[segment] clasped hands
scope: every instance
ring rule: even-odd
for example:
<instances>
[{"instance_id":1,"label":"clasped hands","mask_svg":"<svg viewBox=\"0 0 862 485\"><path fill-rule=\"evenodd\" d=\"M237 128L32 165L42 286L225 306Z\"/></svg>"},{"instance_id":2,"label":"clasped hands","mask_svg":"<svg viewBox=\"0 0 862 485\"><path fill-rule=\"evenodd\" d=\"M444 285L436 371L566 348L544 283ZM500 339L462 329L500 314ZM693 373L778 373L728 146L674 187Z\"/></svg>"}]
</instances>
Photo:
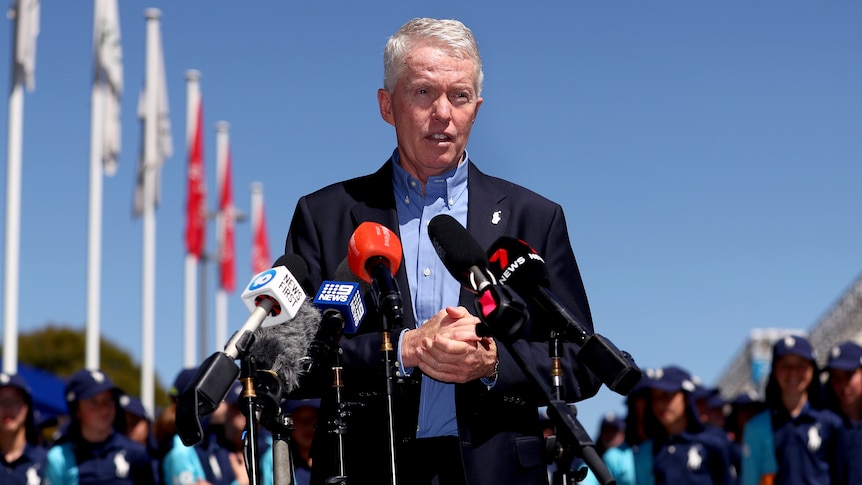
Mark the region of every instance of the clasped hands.
<instances>
[{"instance_id":1,"label":"clasped hands","mask_svg":"<svg viewBox=\"0 0 862 485\"><path fill-rule=\"evenodd\" d=\"M475 330L480 320L468 312L462 305L458 307L447 307L415 329L411 329L403 335L401 344L402 360L405 367L417 367L430 377L442 382L461 383L493 375L497 356L496 342L491 337L479 337Z\"/></svg>"}]
</instances>

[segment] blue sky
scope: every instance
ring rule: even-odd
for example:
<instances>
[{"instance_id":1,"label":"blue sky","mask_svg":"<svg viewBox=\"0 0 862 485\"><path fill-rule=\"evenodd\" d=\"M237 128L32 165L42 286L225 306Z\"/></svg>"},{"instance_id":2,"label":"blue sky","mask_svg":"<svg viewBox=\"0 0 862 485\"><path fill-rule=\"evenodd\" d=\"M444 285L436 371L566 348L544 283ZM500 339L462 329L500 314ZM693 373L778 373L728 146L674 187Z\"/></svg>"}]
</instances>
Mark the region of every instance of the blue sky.
<instances>
[{"instance_id":1,"label":"blue sky","mask_svg":"<svg viewBox=\"0 0 862 485\"><path fill-rule=\"evenodd\" d=\"M754 327L810 328L862 270L862 189L862 3L845 0L822 3L799 1L729 2L497 2L490 8L475 2L303 2L258 1L253 9L234 2L120 0L126 90L123 97L123 148L117 175L104 181L102 336L140 356L142 222L131 217L133 187L141 133L136 117L137 97L144 78L145 8L160 7L175 151L161 173L162 201L156 215L156 372L168 384L182 365L185 169L185 71L200 70L206 132L204 142L210 208L215 208L215 124L222 119L231 125L235 205L248 213L250 183L263 182L271 256L279 255L294 206L299 196L332 182L376 170L395 147L394 132L379 116L375 92L382 84L382 49L387 37L409 18L423 16L458 18L474 30L483 56L485 75L484 101L467 150L480 168L539 192L563 205L598 331L632 354L642 367L678 364L714 384ZM34 91L24 97L19 329L26 333L50 322L82 328L85 320L92 2L43 2ZM603 410L621 411L623 398L605 389L578 407L580 420L592 434ZM251 278L249 223L237 225L238 287ZM229 299L231 332L249 315L236 292ZM0 57L9 66L11 22ZM0 144L5 155L7 117L1 116ZM214 226L208 227L209 250L214 250Z\"/></svg>"}]
</instances>

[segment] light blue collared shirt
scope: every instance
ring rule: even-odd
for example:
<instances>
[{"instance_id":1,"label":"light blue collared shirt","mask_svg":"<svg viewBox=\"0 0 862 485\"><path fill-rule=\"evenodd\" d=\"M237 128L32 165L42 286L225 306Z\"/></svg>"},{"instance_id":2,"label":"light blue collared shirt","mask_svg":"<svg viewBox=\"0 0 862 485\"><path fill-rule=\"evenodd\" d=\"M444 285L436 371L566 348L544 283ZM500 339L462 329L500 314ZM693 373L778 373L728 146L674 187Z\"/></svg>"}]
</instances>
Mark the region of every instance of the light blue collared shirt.
<instances>
[{"instance_id":1,"label":"light blue collared shirt","mask_svg":"<svg viewBox=\"0 0 862 485\"><path fill-rule=\"evenodd\" d=\"M427 226L432 217L442 213L450 215L466 227L468 203L467 157L455 168L443 174L428 179L423 197L421 182L410 176L400 165L397 147L393 154L393 181L404 259L414 313L414 317L417 327L447 306L459 305L460 285L445 267L436 252L427 234ZM455 411L454 384L439 382L423 374L421 388L417 433L417 438L458 435ZM401 359L401 339L399 338L399 363ZM405 373L410 374L413 369L402 367Z\"/></svg>"}]
</instances>

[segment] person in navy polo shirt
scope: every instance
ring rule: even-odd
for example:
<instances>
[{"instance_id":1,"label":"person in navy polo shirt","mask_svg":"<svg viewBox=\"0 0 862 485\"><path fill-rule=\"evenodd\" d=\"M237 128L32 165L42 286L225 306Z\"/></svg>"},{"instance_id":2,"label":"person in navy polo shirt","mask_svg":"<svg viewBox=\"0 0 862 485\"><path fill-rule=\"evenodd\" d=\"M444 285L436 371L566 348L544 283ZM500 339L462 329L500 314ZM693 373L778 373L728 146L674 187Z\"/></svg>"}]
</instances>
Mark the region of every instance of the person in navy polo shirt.
<instances>
[{"instance_id":1,"label":"person in navy polo shirt","mask_svg":"<svg viewBox=\"0 0 862 485\"><path fill-rule=\"evenodd\" d=\"M649 393L644 425L649 438L635 450L635 468L637 485L729 484L733 482L729 452L730 444L725 435L709 431L700 419L694 400L695 385L690 374L685 370L674 365L655 370L654 376L646 382Z\"/></svg>"},{"instance_id":2,"label":"person in navy polo shirt","mask_svg":"<svg viewBox=\"0 0 862 485\"><path fill-rule=\"evenodd\" d=\"M0 466L0 483L12 485L40 485L44 473L46 454L45 448L39 444L38 431L36 427L32 402L32 393L26 381L19 375L0 373Z\"/></svg>"},{"instance_id":3,"label":"person in navy polo shirt","mask_svg":"<svg viewBox=\"0 0 862 485\"><path fill-rule=\"evenodd\" d=\"M48 450L46 480L49 485L104 485L153 484L155 480L149 456L144 446L133 441L124 434L125 418L119 411L119 400L120 391L106 374L97 370L80 370L70 376L65 388L65 396L71 420L67 432Z\"/></svg>"},{"instance_id":4,"label":"person in navy polo shirt","mask_svg":"<svg viewBox=\"0 0 862 485\"><path fill-rule=\"evenodd\" d=\"M831 347L827 365L828 377L826 384L827 406L838 414L843 419L843 427L840 433L837 460L837 484L862 484L862 347L853 341L847 341Z\"/></svg>"},{"instance_id":5,"label":"person in navy polo shirt","mask_svg":"<svg viewBox=\"0 0 862 485\"><path fill-rule=\"evenodd\" d=\"M763 483L827 485L834 482L837 437L841 422L836 414L824 408L824 400L815 356L812 345L805 337L789 335L777 341L773 346L772 365L765 393L766 410L755 416L743 428L743 453L741 469L742 474L741 485L758 485Z\"/></svg>"}]
</instances>

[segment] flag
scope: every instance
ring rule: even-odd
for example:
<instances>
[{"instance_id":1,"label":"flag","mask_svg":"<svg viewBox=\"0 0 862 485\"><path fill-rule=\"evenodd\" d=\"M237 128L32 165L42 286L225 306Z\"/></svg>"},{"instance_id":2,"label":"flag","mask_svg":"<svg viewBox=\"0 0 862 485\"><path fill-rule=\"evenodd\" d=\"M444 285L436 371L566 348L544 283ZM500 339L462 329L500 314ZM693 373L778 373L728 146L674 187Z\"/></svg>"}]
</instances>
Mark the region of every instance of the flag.
<instances>
[{"instance_id":1,"label":"flag","mask_svg":"<svg viewBox=\"0 0 862 485\"><path fill-rule=\"evenodd\" d=\"M203 111L202 102L199 91L195 88L190 94L189 104L187 141L189 149L187 180L186 227L185 238L187 253L201 258L204 252L205 238L206 213L202 132L203 120Z\"/></svg>"},{"instance_id":2,"label":"flag","mask_svg":"<svg viewBox=\"0 0 862 485\"><path fill-rule=\"evenodd\" d=\"M10 17L15 19L15 42L13 68L15 84L22 83L26 86L27 90L32 92L35 86L36 42L39 33L40 15L40 0L16 0L10 12Z\"/></svg>"},{"instance_id":3,"label":"flag","mask_svg":"<svg viewBox=\"0 0 862 485\"><path fill-rule=\"evenodd\" d=\"M252 190L252 214L251 218L252 228L252 270L255 275L271 267L271 262L268 243L262 188L260 184L254 184Z\"/></svg>"},{"instance_id":4,"label":"flag","mask_svg":"<svg viewBox=\"0 0 862 485\"><path fill-rule=\"evenodd\" d=\"M233 203L231 184L231 157L229 143L220 155L217 167L217 179L219 194L219 210L221 218L220 251L219 257L220 271L220 287L229 292L234 290L235 286L234 228L235 224L235 215Z\"/></svg>"},{"instance_id":5,"label":"flag","mask_svg":"<svg viewBox=\"0 0 862 485\"><path fill-rule=\"evenodd\" d=\"M164 161L173 155L173 144L169 114L167 86L162 45L160 34L158 30L155 42L158 59L157 64L157 85L153 90L156 97L157 111L156 121L157 125L155 167L146 167L149 161L145 159L145 136L147 123L152 121L147 119L146 106L147 97L150 93L150 87L145 85L141 90L138 107L138 116L141 121L142 135L142 143L140 152L136 183L134 203L134 213L136 217L143 214L144 192L144 176L147 169L156 170L156 174L154 186L148 189L155 191L153 200L157 207L160 198L159 181L158 175Z\"/></svg>"},{"instance_id":6,"label":"flag","mask_svg":"<svg viewBox=\"0 0 862 485\"><path fill-rule=\"evenodd\" d=\"M104 112L103 143L101 155L105 174L110 176L115 174L117 167L121 144L120 101L123 89L123 76L122 53L120 37L120 27L117 0L95 0L94 13L94 84L105 84L106 90Z\"/></svg>"}]
</instances>

